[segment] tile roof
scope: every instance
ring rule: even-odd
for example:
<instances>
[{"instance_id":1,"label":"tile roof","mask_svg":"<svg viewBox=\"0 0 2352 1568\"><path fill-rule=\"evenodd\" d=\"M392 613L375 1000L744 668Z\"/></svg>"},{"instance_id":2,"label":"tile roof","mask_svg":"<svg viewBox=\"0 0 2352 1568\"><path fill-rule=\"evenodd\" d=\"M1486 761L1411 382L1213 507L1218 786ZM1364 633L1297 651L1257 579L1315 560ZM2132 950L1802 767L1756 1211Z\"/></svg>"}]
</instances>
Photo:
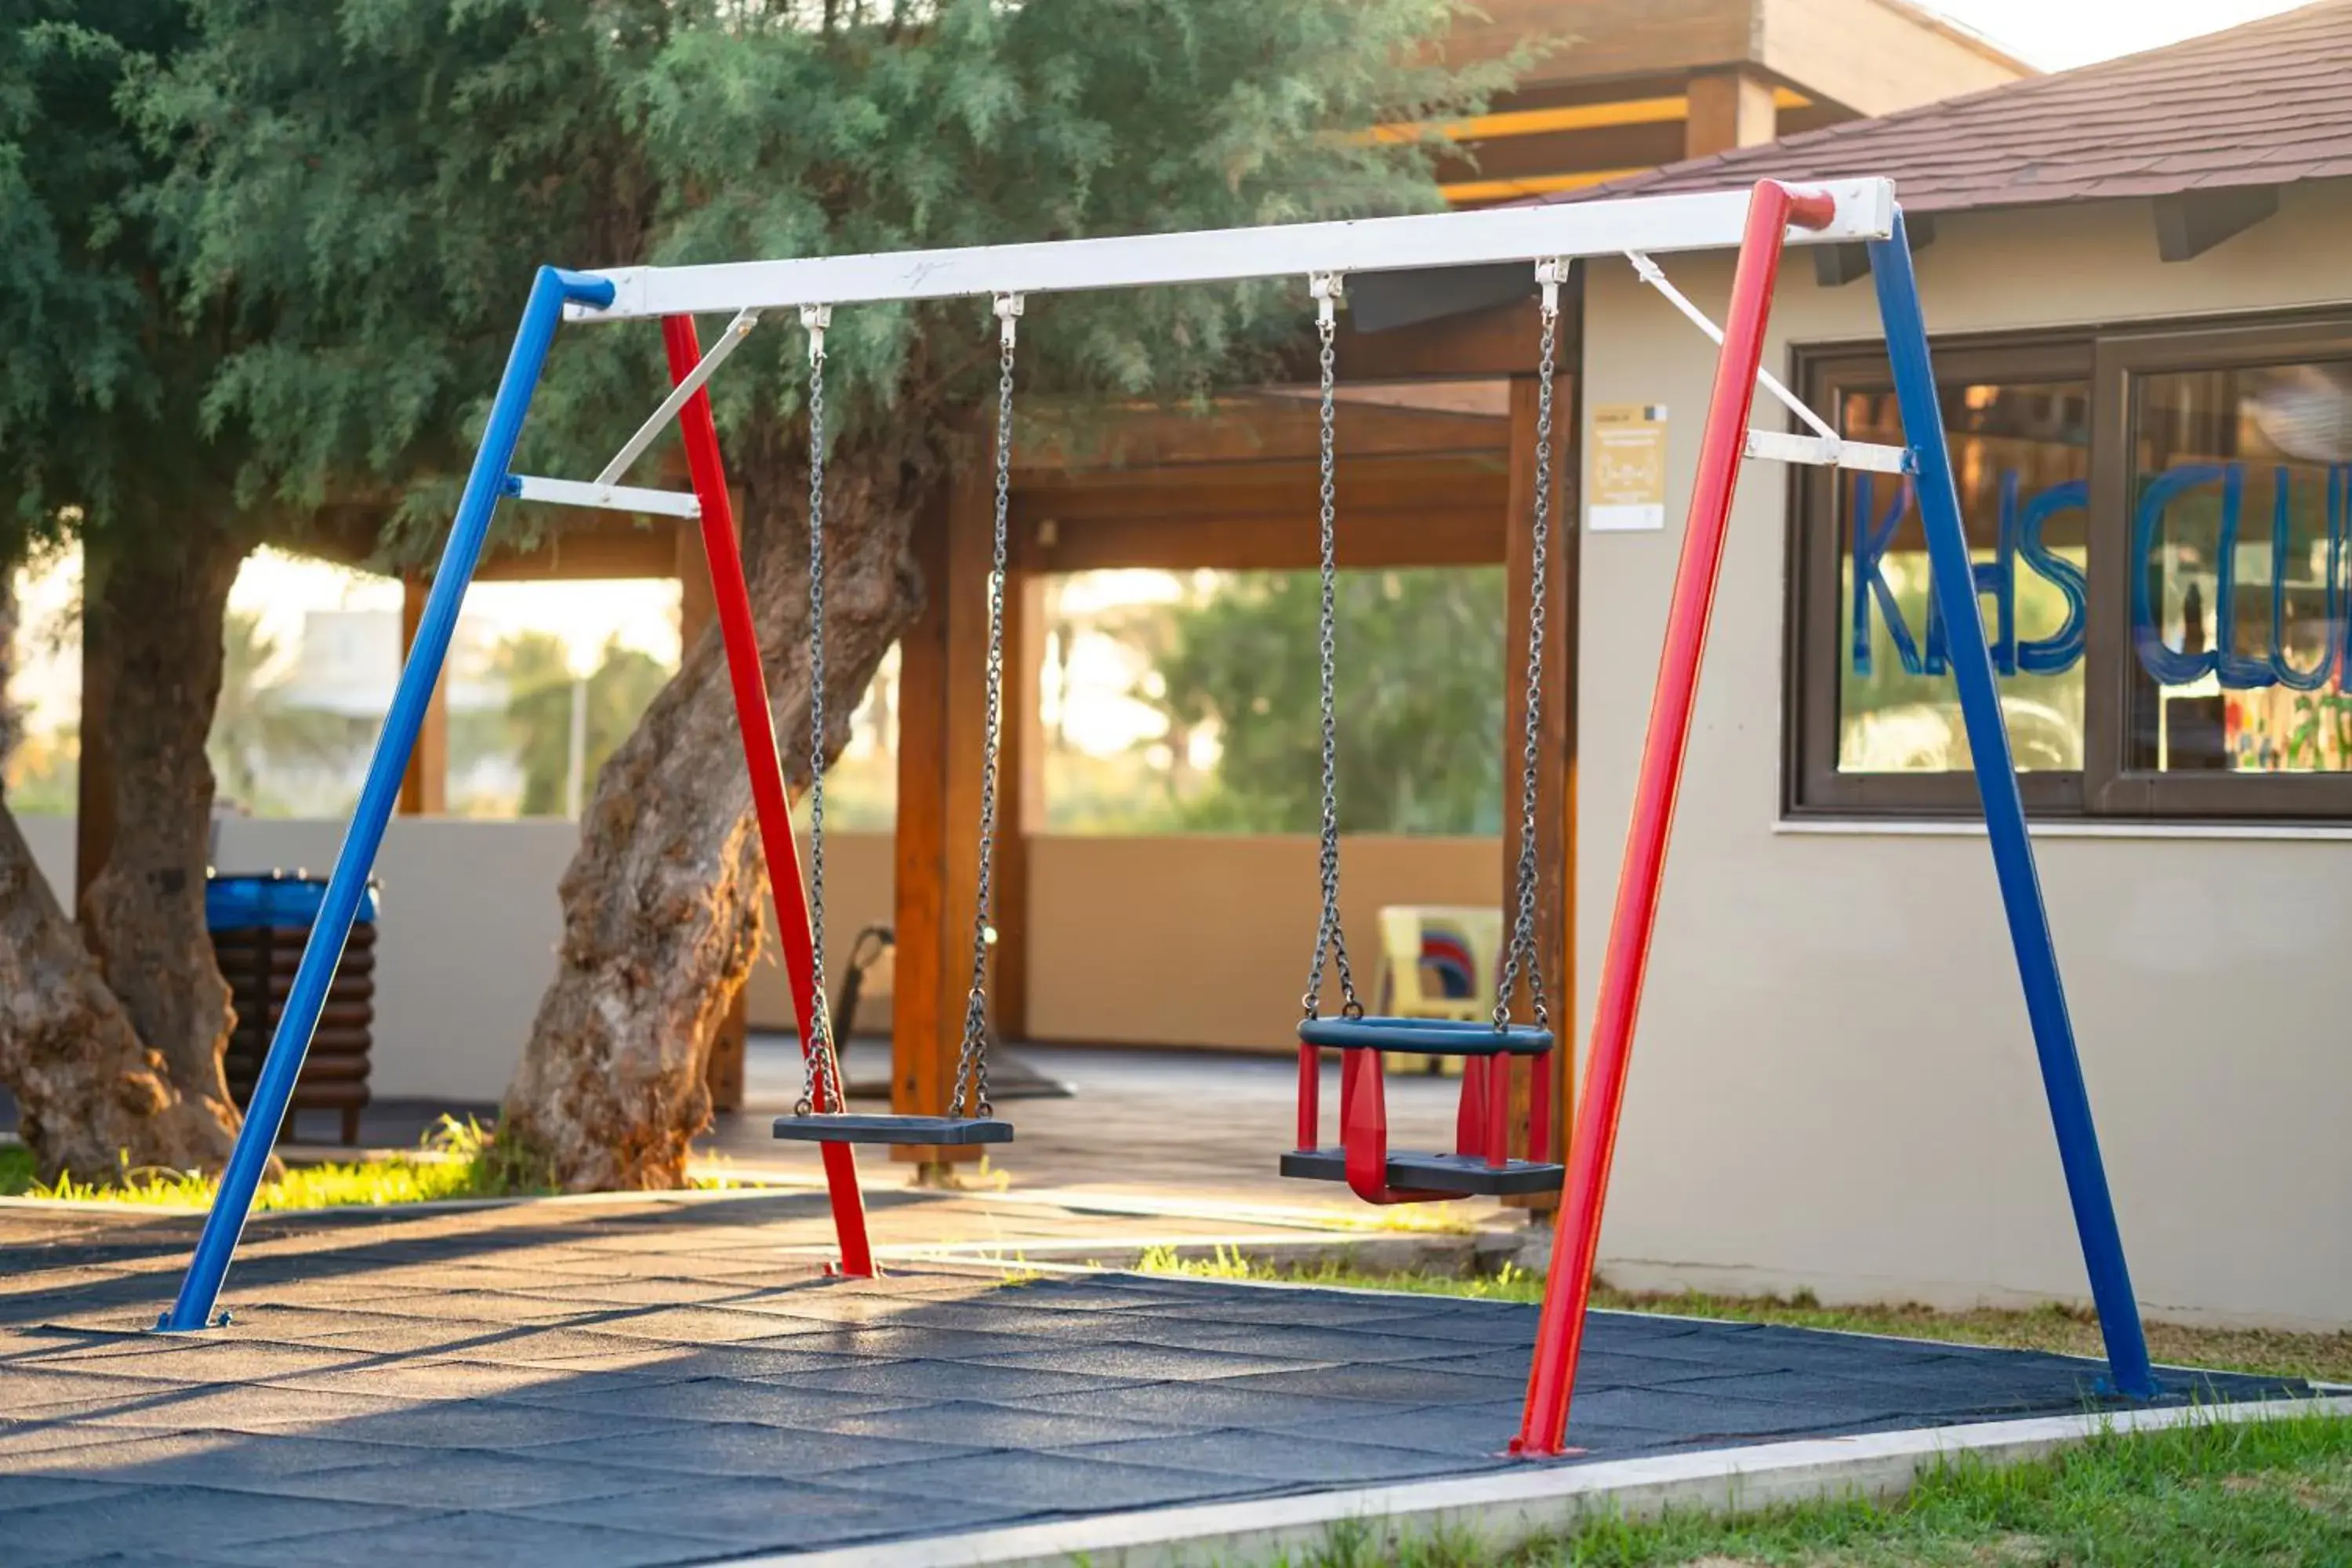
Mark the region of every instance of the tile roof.
<instances>
[{"instance_id":1,"label":"tile roof","mask_svg":"<svg viewBox=\"0 0 2352 1568\"><path fill-rule=\"evenodd\" d=\"M1802 179L1882 174L1895 180L1906 209L1917 212L2160 195L2190 191L2352 176L2352 0L2326 0L2284 15L2168 47L2055 75L2031 79L1872 120L1849 121L1759 146L1681 163L1549 200L1724 188L1770 176Z\"/></svg>"}]
</instances>

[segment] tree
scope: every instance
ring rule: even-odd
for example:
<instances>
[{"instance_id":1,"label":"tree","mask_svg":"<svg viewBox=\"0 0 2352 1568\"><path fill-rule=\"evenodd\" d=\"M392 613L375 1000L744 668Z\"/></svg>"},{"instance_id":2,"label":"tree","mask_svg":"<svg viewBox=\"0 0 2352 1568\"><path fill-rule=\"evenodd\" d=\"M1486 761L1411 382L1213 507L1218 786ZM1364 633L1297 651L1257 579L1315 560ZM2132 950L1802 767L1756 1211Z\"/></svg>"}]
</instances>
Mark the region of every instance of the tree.
<instances>
[{"instance_id":1,"label":"tree","mask_svg":"<svg viewBox=\"0 0 2352 1568\"><path fill-rule=\"evenodd\" d=\"M1339 760L1338 815L1344 832L1491 833L1499 822L1506 660L1503 648L1504 584L1499 568L1342 573L1337 589L1335 707ZM1179 821L1195 831L1313 833L1321 822L1321 746L1318 579L1312 573L1242 574L1173 608L1159 608L1151 679L1137 694L1166 715L1173 737L1209 728L1221 747L1213 787L1181 806Z\"/></svg>"},{"instance_id":2,"label":"tree","mask_svg":"<svg viewBox=\"0 0 2352 1568\"><path fill-rule=\"evenodd\" d=\"M1381 121L1422 120L1465 106L1480 88L1431 51L1453 0L351 0L290 7L266 0L193 0L203 41L150 85L148 113L185 152L166 199L194 237L184 276L250 328L214 389L212 410L252 424L259 472L276 494L317 502L363 471L397 496L395 546L437 532L531 265L547 258L604 264L822 254L1300 219L1433 205L1427 148L1339 133ZM709 1037L759 950L760 867L719 645L705 637L602 772L562 891L565 935L499 1132L572 1188L675 1185L709 1109L701 1072ZM829 711L845 721L923 591L906 547L913 519L935 503L992 378L986 301L845 310L831 339ZM1301 320L1296 283L1058 297L1033 310L1024 330L1024 388L1193 395L1267 363ZM774 324L735 359L716 388L779 731L805 731L803 348L794 329ZM650 406L665 380L654 333L609 328L561 339L520 459L530 471L591 471L624 429L611 410Z\"/></svg>"},{"instance_id":3,"label":"tree","mask_svg":"<svg viewBox=\"0 0 2352 1568\"><path fill-rule=\"evenodd\" d=\"M253 536L234 491L233 443L200 416L216 339L207 324L184 321L161 285L154 229L133 209L154 162L116 108L123 80L185 36L182 8L154 0L0 0L0 252L10 257L10 286L0 293L0 575L48 544L78 538L85 552L85 689L112 693L103 725L83 736L110 758L112 846L69 923L0 804L0 1072L23 1106L22 1130L44 1173L107 1174L121 1161L186 1167L218 1161L236 1121L219 1065L233 1017L204 926L204 879L212 781L204 745L222 664L221 619L229 584Z\"/></svg>"}]
</instances>

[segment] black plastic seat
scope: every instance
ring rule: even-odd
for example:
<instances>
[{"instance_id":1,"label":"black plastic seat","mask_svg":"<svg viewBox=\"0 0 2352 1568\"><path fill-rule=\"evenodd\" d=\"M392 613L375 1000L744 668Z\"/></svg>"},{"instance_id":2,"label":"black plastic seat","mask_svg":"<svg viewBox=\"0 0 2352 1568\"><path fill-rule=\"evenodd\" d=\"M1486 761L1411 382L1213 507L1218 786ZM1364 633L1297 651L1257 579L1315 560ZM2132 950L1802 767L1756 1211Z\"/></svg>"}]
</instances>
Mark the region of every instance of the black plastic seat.
<instances>
[{"instance_id":1,"label":"black plastic seat","mask_svg":"<svg viewBox=\"0 0 2352 1568\"><path fill-rule=\"evenodd\" d=\"M1564 1183L1564 1167L1557 1163L1511 1160L1500 1167L1491 1166L1482 1155L1391 1152L1386 1159L1386 1184L1400 1192L1420 1192L1470 1196L1507 1196L1558 1192ZM1346 1183L1346 1151L1339 1148L1284 1152L1280 1163L1280 1174L1286 1177Z\"/></svg>"},{"instance_id":2,"label":"black plastic seat","mask_svg":"<svg viewBox=\"0 0 2352 1568\"><path fill-rule=\"evenodd\" d=\"M1014 1139L1013 1123L996 1119L874 1114L826 1113L776 1117L772 1134L778 1140L833 1143L957 1146L1011 1142Z\"/></svg>"},{"instance_id":3,"label":"black plastic seat","mask_svg":"<svg viewBox=\"0 0 2352 1568\"><path fill-rule=\"evenodd\" d=\"M1327 1048L1360 1049L1444 1057L1538 1056L1553 1048L1553 1037L1549 1030L1516 1024L1498 1029L1486 1021L1373 1016L1351 1018L1342 1016L1308 1018L1298 1025L1298 1037L1303 1044Z\"/></svg>"}]
</instances>

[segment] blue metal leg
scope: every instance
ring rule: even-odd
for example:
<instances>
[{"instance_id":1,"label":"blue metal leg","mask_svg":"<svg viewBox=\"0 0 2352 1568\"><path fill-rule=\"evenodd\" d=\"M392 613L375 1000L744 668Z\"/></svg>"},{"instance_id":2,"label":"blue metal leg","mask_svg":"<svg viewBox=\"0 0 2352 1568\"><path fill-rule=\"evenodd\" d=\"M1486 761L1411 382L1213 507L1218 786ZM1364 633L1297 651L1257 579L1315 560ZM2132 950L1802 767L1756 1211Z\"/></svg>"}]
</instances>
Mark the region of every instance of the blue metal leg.
<instances>
[{"instance_id":1,"label":"blue metal leg","mask_svg":"<svg viewBox=\"0 0 2352 1568\"><path fill-rule=\"evenodd\" d=\"M174 1303L157 1324L164 1331L191 1331L207 1326L291 1096L380 847L502 489L531 397L567 300L601 306L611 303L613 285L583 275L542 267L536 276L411 652L402 672L359 799L216 1196Z\"/></svg>"},{"instance_id":2,"label":"blue metal leg","mask_svg":"<svg viewBox=\"0 0 2352 1568\"><path fill-rule=\"evenodd\" d=\"M2132 1398L2150 1398L2158 1392L2110 1194L2042 894L1977 595L1906 236L1898 212L1892 238L1871 245L1872 266L1906 438L1917 466L1916 487L1929 553L1935 599L1946 633L1990 839L2068 1189L2116 1390Z\"/></svg>"}]
</instances>

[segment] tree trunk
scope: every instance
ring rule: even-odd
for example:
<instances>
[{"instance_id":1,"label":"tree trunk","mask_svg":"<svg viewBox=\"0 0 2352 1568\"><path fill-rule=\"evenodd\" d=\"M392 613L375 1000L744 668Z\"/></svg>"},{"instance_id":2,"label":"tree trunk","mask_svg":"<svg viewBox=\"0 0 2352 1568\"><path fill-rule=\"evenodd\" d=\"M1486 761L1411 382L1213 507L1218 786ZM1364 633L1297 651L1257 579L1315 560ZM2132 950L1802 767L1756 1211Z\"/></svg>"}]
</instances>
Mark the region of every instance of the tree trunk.
<instances>
[{"instance_id":1,"label":"tree trunk","mask_svg":"<svg viewBox=\"0 0 2352 1568\"><path fill-rule=\"evenodd\" d=\"M236 1124L221 1063L235 1016L206 930L205 911L209 827L215 780L205 748L222 683L226 600L247 549L243 541L217 529L193 528L171 547L127 550L94 559L84 612L97 619L95 646L113 675L105 721L114 784L114 830L103 867L77 906L84 939L127 1018L183 1098L214 1107L226 1126Z\"/></svg>"},{"instance_id":2,"label":"tree trunk","mask_svg":"<svg viewBox=\"0 0 2352 1568\"><path fill-rule=\"evenodd\" d=\"M178 1094L138 1035L34 862L12 813L0 804L0 1076L19 1101L19 1131L46 1181L66 1173L86 1181L115 1177L123 1166L218 1169L229 1149L231 1121L225 1104L205 1104Z\"/></svg>"},{"instance_id":3,"label":"tree trunk","mask_svg":"<svg viewBox=\"0 0 2352 1568\"><path fill-rule=\"evenodd\" d=\"M582 828L582 844L560 887L566 919L556 970L501 1113L499 1138L567 1191L670 1188L683 1184L689 1142L709 1121L704 1071L710 1040L760 952L764 874L721 642L715 629L687 653L681 668L600 774ZM906 548L915 481L895 463L835 461L827 492L827 753L846 742L850 717L887 648L919 606L919 585ZM806 535L789 483L747 487L746 518L793 517L747 528L746 551L769 696L789 776L805 777L810 668L806 645ZM761 490L787 498L782 506L760 505Z\"/></svg>"}]
</instances>

